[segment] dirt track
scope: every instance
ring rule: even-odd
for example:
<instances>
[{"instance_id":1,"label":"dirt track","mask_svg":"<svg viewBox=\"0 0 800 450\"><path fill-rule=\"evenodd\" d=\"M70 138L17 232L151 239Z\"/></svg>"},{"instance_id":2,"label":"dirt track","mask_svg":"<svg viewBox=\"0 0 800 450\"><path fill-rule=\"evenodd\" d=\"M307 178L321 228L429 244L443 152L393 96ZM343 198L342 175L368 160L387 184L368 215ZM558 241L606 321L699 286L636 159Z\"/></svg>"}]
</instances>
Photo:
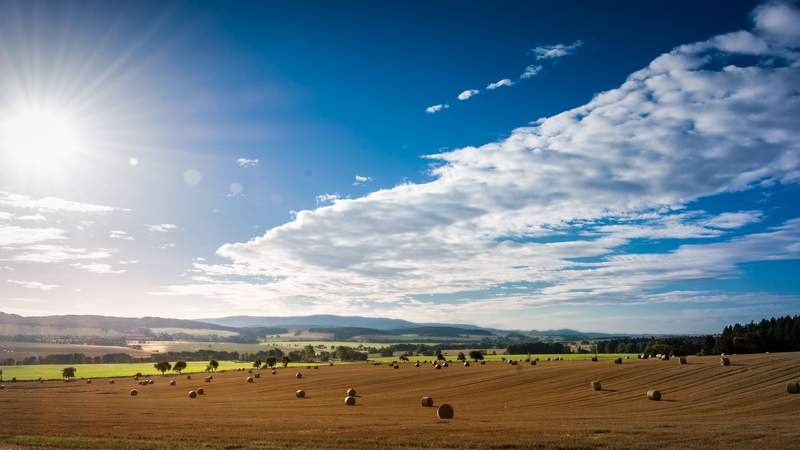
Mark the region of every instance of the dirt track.
<instances>
[{"instance_id":1,"label":"dirt track","mask_svg":"<svg viewBox=\"0 0 800 450\"><path fill-rule=\"evenodd\" d=\"M201 375L175 377L178 386L168 386L169 377L154 377L155 385L136 387L131 379L117 379L113 386L105 380L42 383L7 383L0 395L0 447L13 447L17 443L35 447L68 446L131 448L259 448L276 447L355 448L454 447L499 448L664 447L677 448L800 448L800 395L788 395L785 383L800 380L800 353L731 356L731 366L721 367L718 357L690 357L688 366L677 361L627 360L621 365L605 362L541 362L535 367L494 363L464 367L454 364L442 370L406 364L395 370L386 365L323 366L316 370L303 369L304 379L295 379L296 369L279 369L277 376L264 369L253 384L245 382L246 372L217 373L212 383L203 383ZM438 420L434 408L420 407L419 398L432 395L435 405L447 402L455 407L454 420ZM345 389L354 386L359 395L356 407L344 406ZM659 388L665 398L659 402L646 400L645 391ZM189 389L204 387L207 394L196 399L186 398ZM588 387L591 380L601 380L604 390L596 393ZM296 399L293 392L302 387L309 398ZM140 392L136 398L127 394L134 386Z\"/></svg>"}]
</instances>

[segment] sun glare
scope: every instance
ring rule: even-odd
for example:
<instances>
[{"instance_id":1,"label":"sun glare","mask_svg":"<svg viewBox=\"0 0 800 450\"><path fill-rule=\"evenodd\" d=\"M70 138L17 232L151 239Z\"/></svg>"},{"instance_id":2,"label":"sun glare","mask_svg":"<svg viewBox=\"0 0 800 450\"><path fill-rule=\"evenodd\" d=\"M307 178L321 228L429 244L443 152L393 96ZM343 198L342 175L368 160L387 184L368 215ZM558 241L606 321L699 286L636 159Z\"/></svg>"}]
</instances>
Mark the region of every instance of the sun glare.
<instances>
[{"instance_id":1,"label":"sun glare","mask_svg":"<svg viewBox=\"0 0 800 450\"><path fill-rule=\"evenodd\" d=\"M21 170L51 171L68 162L81 147L80 130L71 116L61 109L53 107L37 107L21 108L6 115L0 120L0 151L8 162Z\"/></svg>"}]
</instances>

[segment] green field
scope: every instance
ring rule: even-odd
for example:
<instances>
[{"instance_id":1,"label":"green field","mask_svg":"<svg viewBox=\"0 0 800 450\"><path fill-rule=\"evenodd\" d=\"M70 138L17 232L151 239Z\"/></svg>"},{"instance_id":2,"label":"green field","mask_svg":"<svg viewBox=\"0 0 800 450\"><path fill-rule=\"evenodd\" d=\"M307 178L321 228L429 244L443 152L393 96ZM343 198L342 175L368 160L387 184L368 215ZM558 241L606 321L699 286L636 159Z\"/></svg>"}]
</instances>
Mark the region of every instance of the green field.
<instances>
[{"instance_id":1,"label":"green field","mask_svg":"<svg viewBox=\"0 0 800 450\"><path fill-rule=\"evenodd\" d=\"M55 379L61 379L62 368L70 366L77 369L76 378L95 378L128 377L140 372L144 375L156 376L161 374L153 367L153 363L131 363L129 364L68 364L52 365L48 364L34 365L3 366L3 379L6 383L14 377L18 380ZM220 365L217 371L226 370L234 370L238 368L252 368L252 362L220 361ZM203 361L187 362L187 369L183 371L183 374L204 372L207 362ZM315 365L320 363L290 363L288 367L295 367ZM166 372L167 376L174 376L175 372ZM283 364L279 364L280 369Z\"/></svg>"}]
</instances>

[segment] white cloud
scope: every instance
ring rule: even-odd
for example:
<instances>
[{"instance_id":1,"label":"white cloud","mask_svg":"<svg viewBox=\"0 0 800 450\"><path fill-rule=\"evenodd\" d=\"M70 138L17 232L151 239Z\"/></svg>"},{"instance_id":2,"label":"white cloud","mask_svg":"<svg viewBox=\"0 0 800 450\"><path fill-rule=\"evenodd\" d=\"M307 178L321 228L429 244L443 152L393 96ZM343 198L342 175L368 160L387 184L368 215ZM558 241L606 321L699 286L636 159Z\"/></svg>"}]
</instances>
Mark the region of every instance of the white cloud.
<instances>
[{"instance_id":1,"label":"white cloud","mask_svg":"<svg viewBox=\"0 0 800 450\"><path fill-rule=\"evenodd\" d=\"M457 98L461 101L465 101L478 94L480 91L476 89L470 89L462 91Z\"/></svg>"},{"instance_id":2,"label":"white cloud","mask_svg":"<svg viewBox=\"0 0 800 450\"><path fill-rule=\"evenodd\" d=\"M583 44L582 41L578 40L569 45L565 44L560 44L545 46L539 46L530 50L538 60L547 59L555 59L570 55Z\"/></svg>"},{"instance_id":3,"label":"white cloud","mask_svg":"<svg viewBox=\"0 0 800 450\"><path fill-rule=\"evenodd\" d=\"M28 215L20 216L16 217L16 220L24 221L37 222L42 222L47 220L46 217L41 214L35 214L33 215Z\"/></svg>"},{"instance_id":4,"label":"white cloud","mask_svg":"<svg viewBox=\"0 0 800 450\"><path fill-rule=\"evenodd\" d=\"M148 230L152 232L157 232L166 233L173 230L178 229L177 225L168 223L164 223L162 224L151 224L145 225Z\"/></svg>"},{"instance_id":5,"label":"white cloud","mask_svg":"<svg viewBox=\"0 0 800 450\"><path fill-rule=\"evenodd\" d=\"M35 281L30 281L14 280L8 279L7 283L24 288L29 289L35 289L47 291L55 289L61 286L54 284L47 284Z\"/></svg>"},{"instance_id":6,"label":"white cloud","mask_svg":"<svg viewBox=\"0 0 800 450\"><path fill-rule=\"evenodd\" d=\"M491 90L506 86L511 86L514 84L510 79L506 78L493 83L489 83L486 87L486 89Z\"/></svg>"},{"instance_id":7,"label":"white cloud","mask_svg":"<svg viewBox=\"0 0 800 450\"><path fill-rule=\"evenodd\" d=\"M800 182L800 105L795 96L800 82L800 56L772 43L756 58L721 67L735 49L739 53L763 47L714 38L706 41L680 46L629 76L620 87L598 94L588 103L513 131L507 139L477 147L468 147L429 156L434 165L431 182L404 184L296 214L293 220L247 242L225 244L216 252L227 264L193 264L196 282L166 287L162 293L217 298L237 307L258 308L268 299L273 312L304 310L349 312L369 310L379 314L444 318L494 316L556 303L664 301L686 297L682 295L655 297L643 290L661 287L672 281L736 275L738 262L755 260L800 258L800 220L789 220L779 228L731 239L727 230L761 219L758 212L733 211L710 218L703 211L687 211L685 206L695 199L772 184ZM622 248L635 239L706 239L712 237L726 241L683 245L670 253L626 254ZM492 290L514 283L536 284L533 290L499 297ZM420 300L445 295L451 301ZM540 238L554 236L562 238L552 242Z\"/></svg>"},{"instance_id":8,"label":"white cloud","mask_svg":"<svg viewBox=\"0 0 800 450\"><path fill-rule=\"evenodd\" d=\"M756 8L753 14L753 18L757 28L761 32L769 39L777 41L780 44L796 48L800 42L800 27L797 26L800 21L800 11L794 6L788 3L773 1L769 1Z\"/></svg>"},{"instance_id":9,"label":"white cloud","mask_svg":"<svg viewBox=\"0 0 800 450\"><path fill-rule=\"evenodd\" d=\"M106 249L101 249L89 250L81 248L76 248L60 245L38 244L20 248L17 253L9 257L6 261L12 261L38 263L59 263L68 261L100 259L108 258L112 256L112 250Z\"/></svg>"},{"instance_id":10,"label":"white cloud","mask_svg":"<svg viewBox=\"0 0 800 450\"><path fill-rule=\"evenodd\" d=\"M16 226L0 224L0 246L23 245L52 240L61 240L65 239L65 231L57 228L47 227L49 228L28 228Z\"/></svg>"},{"instance_id":11,"label":"white cloud","mask_svg":"<svg viewBox=\"0 0 800 450\"><path fill-rule=\"evenodd\" d=\"M166 243L164 244L159 246L158 248L161 249L166 249L173 248L177 245L174 243Z\"/></svg>"},{"instance_id":12,"label":"white cloud","mask_svg":"<svg viewBox=\"0 0 800 450\"><path fill-rule=\"evenodd\" d=\"M111 230L110 233L109 237L112 239L121 240L134 240L133 236L130 236L127 232L120 230Z\"/></svg>"},{"instance_id":13,"label":"white cloud","mask_svg":"<svg viewBox=\"0 0 800 450\"><path fill-rule=\"evenodd\" d=\"M316 197L317 204L328 203L332 203L340 199L341 197L337 194L329 194L325 193L327 194L321 194Z\"/></svg>"},{"instance_id":14,"label":"white cloud","mask_svg":"<svg viewBox=\"0 0 800 450\"><path fill-rule=\"evenodd\" d=\"M760 211L741 211L737 212L731 212L723 213L704 222L704 225L715 228L726 229L732 229L739 228L743 226L758 222L762 219L763 215Z\"/></svg>"},{"instance_id":15,"label":"white cloud","mask_svg":"<svg viewBox=\"0 0 800 450\"><path fill-rule=\"evenodd\" d=\"M530 65L525 68L524 72L520 75L520 79L528 79L533 77L537 75L544 68L540 65Z\"/></svg>"},{"instance_id":16,"label":"white cloud","mask_svg":"<svg viewBox=\"0 0 800 450\"><path fill-rule=\"evenodd\" d=\"M372 178L368 176L364 176L356 175L354 179L353 185L356 186L371 182L373 180Z\"/></svg>"},{"instance_id":17,"label":"white cloud","mask_svg":"<svg viewBox=\"0 0 800 450\"><path fill-rule=\"evenodd\" d=\"M114 269L110 264L100 263L91 263L85 264L79 263L70 264L72 267L85 270L92 273L101 274L119 274L127 272L123 269Z\"/></svg>"},{"instance_id":18,"label":"white cloud","mask_svg":"<svg viewBox=\"0 0 800 450\"><path fill-rule=\"evenodd\" d=\"M258 165L259 161L258 159L239 158L236 162L239 166L248 168L251 167Z\"/></svg>"},{"instance_id":19,"label":"white cloud","mask_svg":"<svg viewBox=\"0 0 800 450\"><path fill-rule=\"evenodd\" d=\"M425 111L426 113L433 114L441 111L450 107L449 104L438 104L427 107Z\"/></svg>"},{"instance_id":20,"label":"white cloud","mask_svg":"<svg viewBox=\"0 0 800 450\"><path fill-rule=\"evenodd\" d=\"M24 195L0 191L0 205L4 205L12 208L31 209L43 212L65 212L88 213L109 213L115 211L127 211L127 210L101 205L86 203L76 202L53 197L46 197L37 199Z\"/></svg>"}]
</instances>

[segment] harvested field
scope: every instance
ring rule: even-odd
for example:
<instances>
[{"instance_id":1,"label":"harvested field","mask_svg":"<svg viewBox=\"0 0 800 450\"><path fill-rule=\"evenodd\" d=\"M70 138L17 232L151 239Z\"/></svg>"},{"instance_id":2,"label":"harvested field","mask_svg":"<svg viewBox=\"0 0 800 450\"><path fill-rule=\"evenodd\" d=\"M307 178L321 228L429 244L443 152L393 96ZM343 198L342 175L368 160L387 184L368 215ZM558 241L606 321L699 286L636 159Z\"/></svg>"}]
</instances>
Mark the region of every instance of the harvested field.
<instances>
[{"instance_id":1,"label":"harvested field","mask_svg":"<svg viewBox=\"0 0 800 450\"><path fill-rule=\"evenodd\" d=\"M300 379L289 376L268 377L255 384L243 383L241 373L217 373L212 384L187 379L178 390L163 382L137 388L139 396L131 397L132 379L119 379L115 383L9 382L0 394L0 447L164 448L334 448L464 448L592 448L796 448L800 438L796 422L800 408L800 396L787 393L787 382L800 380L800 352L731 356L731 366L720 366L719 357L693 357L686 366L654 359L626 361L623 365L585 361L542 362L537 366L494 363L464 367L459 364L438 370L406 364L401 371L367 364L324 366ZM350 386L358 386L359 399L355 406L344 406L341 395ZM438 420L435 408L446 402L457 411L453 420ZM662 401L647 401L645 393L652 388L662 392ZM187 390L205 386L205 395L187 399ZM434 409L419 406L423 395L434 398ZM587 388L592 380L603 380L602 392ZM298 388L307 391L305 400L294 397Z\"/></svg>"}]
</instances>

